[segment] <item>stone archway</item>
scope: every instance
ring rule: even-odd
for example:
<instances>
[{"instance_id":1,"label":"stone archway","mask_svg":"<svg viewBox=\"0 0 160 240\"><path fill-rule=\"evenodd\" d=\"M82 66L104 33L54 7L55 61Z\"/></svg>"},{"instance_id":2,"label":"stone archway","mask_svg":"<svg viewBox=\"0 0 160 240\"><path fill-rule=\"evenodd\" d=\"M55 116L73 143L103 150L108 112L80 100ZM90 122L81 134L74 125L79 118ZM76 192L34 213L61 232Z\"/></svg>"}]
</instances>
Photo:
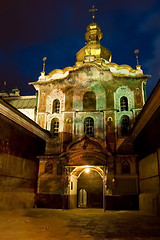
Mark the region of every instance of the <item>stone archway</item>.
<instances>
[{"instance_id":1,"label":"stone archway","mask_svg":"<svg viewBox=\"0 0 160 240\"><path fill-rule=\"evenodd\" d=\"M93 168L90 167L85 169L90 171L85 171L85 170L81 173L77 181L77 205L78 207L95 208L102 208L103 206L103 180L99 173Z\"/></svg>"},{"instance_id":2,"label":"stone archway","mask_svg":"<svg viewBox=\"0 0 160 240\"><path fill-rule=\"evenodd\" d=\"M81 166L69 167L70 176L69 178L70 194L69 192L70 197L70 201L69 208L74 208L78 207L87 208L103 208L104 188L104 177L105 179L104 172L104 166L91 166L87 165L85 166Z\"/></svg>"},{"instance_id":3,"label":"stone archway","mask_svg":"<svg viewBox=\"0 0 160 240\"><path fill-rule=\"evenodd\" d=\"M107 176L106 177L107 158L112 155L104 148L103 143L96 139L91 137L86 134L85 133L82 137L73 142L67 146L67 151L63 155L63 159L65 156L66 162L65 167L67 171L68 175L68 187L67 191L68 199L68 208L75 208L79 206L84 205L87 207L104 207L105 187ZM79 192L82 188L83 189L81 192L87 195L79 197ZM84 204L83 200L81 205L79 198L83 199L87 199L87 202ZM89 167L90 173L85 174L85 170Z\"/></svg>"}]
</instances>

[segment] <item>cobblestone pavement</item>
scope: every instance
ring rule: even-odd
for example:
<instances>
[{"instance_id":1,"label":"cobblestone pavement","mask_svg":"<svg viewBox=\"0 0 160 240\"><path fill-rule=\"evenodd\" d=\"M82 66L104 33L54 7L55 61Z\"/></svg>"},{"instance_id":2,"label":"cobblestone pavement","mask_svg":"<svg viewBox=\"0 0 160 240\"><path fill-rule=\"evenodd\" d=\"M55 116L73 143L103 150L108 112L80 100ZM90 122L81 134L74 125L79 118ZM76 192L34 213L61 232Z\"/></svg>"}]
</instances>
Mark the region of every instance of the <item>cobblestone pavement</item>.
<instances>
[{"instance_id":1,"label":"cobblestone pavement","mask_svg":"<svg viewBox=\"0 0 160 240\"><path fill-rule=\"evenodd\" d=\"M73 240L71 239L80 240L94 240L98 239L105 240L132 240L130 239L139 240L160 240L160 218L146 215L138 211L107 211L105 212L101 209L78 209L61 211L63 210L45 209L25 209L27 210L9 211L4 211L0 212L0 240L57 240L66 239Z\"/></svg>"}]
</instances>

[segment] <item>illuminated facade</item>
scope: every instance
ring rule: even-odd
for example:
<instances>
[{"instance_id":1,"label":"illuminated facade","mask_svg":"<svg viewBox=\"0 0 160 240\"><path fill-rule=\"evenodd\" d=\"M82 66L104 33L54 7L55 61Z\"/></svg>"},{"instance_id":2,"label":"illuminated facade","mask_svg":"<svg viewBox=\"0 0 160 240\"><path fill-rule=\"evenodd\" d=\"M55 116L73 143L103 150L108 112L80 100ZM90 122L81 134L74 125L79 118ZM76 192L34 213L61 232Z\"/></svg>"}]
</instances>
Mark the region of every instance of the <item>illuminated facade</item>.
<instances>
[{"instance_id":1,"label":"illuminated facade","mask_svg":"<svg viewBox=\"0 0 160 240\"><path fill-rule=\"evenodd\" d=\"M133 152L132 146L127 146L122 152L119 148L127 136L143 106L145 101L144 87L147 81L148 75L144 75L140 65L134 69L127 65L121 65L111 62L111 52L99 43L103 36L100 28L95 22L93 16L93 22L88 26L85 36L87 43L76 55L77 61L73 67L67 67L63 70L55 69L46 76L44 68L37 82L32 83L38 92L37 123L43 128L51 132L51 136L47 141L45 155L39 157L40 163L38 184L37 205L41 206L61 208L88 207L103 207L106 209L120 209L124 208L133 209L137 207L136 203L138 194L138 179L136 161L136 156Z\"/></svg>"}]
</instances>

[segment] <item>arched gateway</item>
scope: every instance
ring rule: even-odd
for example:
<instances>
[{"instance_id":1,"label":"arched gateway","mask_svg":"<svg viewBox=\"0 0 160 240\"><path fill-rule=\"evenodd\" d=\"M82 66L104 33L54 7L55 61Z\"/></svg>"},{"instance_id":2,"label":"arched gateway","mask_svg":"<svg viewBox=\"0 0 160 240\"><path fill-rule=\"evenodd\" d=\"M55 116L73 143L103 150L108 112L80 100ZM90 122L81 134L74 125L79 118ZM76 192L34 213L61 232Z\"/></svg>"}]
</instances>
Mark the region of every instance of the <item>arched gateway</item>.
<instances>
[{"instance_id":1,"label":"arched gateway","mask_svg":"<svg viewBox=\"0 0 160 240\"><path fill-rule=\"evenodd\" d=\"M68 147L66 152L61 156L66 159L66 163L65 168L66 176L65 178L67 182L64 186L68 188L63 192L67 193L68 199L68 207L71 208L82 207L82 208L86 207L91 208L100 208L104 207L105 201L105 191L107 179L107 159L110 155L110 153L106 151L101 143L97 139L89 137L86 133L85 135L76 141L71 143Z\"/></svg>"},{"instance_id":2,"label":"arched gateway","mask_svg":"<svg viewBox=\"0 0 160 240\"><path fill-rule=\"evenodd\" d=\"M70 178L71 184L71 189L74 190L72 186L75 186L75 191L77 188L77 191L69 192L71 193L70 198L70 205L74 207L76 203L75 204L76 197L72 197L75 195L73 194L77 194L77 206L81 208L87 207L94 208L94 207L98 208L102 208L103 206L103 178L104 176L103 167L93 166L81 166L79 167L75 167L71 174L71 180Z\"/></svg>"}]
</instances>

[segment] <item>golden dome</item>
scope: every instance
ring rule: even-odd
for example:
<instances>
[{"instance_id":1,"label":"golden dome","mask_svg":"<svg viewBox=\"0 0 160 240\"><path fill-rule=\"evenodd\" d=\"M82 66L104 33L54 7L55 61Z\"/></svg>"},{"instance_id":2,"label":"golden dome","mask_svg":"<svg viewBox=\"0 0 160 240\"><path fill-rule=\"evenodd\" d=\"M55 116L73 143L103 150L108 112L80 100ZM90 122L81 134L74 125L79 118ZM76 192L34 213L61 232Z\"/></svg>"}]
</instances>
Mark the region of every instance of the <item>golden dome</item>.
<instances>
[{"instance_id":1,"label":"golden dome","mask_svg":"<svg viewBox=\"0 0 160 240\"><path fill-rule=\"evenodd\" d=\"M91 23L91 24L86 27L87 31L85 35L85 39L86 39L88 43L87 42L86 46L79 50L80 51L76 54L77 62L88 60L96 60L100 58L102 58L108 61L111 61L111 53L107 48L103 47L100 43L100 41L103 37L103 35L99 26L99 25L94 22Z\"/></svg>"}]
</instances>

